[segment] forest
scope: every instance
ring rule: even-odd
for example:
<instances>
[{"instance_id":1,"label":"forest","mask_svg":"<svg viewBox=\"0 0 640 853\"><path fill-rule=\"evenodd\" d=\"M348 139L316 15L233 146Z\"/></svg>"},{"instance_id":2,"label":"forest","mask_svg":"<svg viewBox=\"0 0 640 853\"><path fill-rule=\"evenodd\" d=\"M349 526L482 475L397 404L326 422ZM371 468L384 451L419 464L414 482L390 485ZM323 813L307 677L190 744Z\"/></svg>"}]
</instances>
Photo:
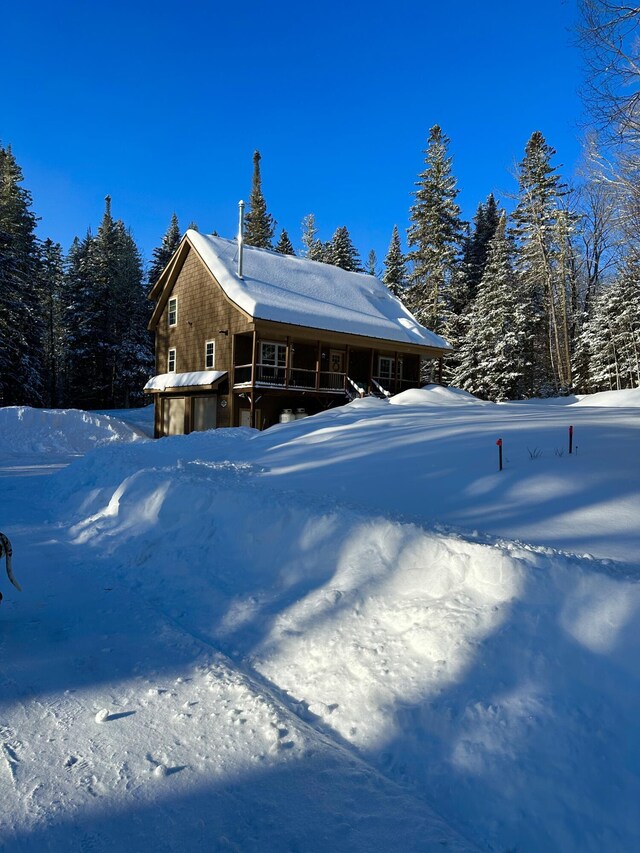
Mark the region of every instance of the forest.
<instances>
[{"instance_id":1,"label":"forest","mask_svg":"<svg viewBox=\"0 0 640 853\"><path fill-rule=\"evenodd\" d=\"M561 175L552 143L534 128L517 165L515 198L500 200L490 193L479 202L473 220L465 223L457 199L459 193L448 135L437 124L428 131L423 168L416 180L406 228L394 224L381 269L372 250L364 262L345 225L322 241L313 213L303 219L299 254L311 259L378 276L422 324L446 338L455 350L445 365L445 381L484 399L496 401L630 388L640 385L640 180L637 41L638 10L604 0L582 0L580 36L588 68L584 97L589 118L584 129L584 156L580 172L571 182ZM151 311L148 293L181 240L181 229L174 213L146 269L130 228L112 215L109 195L99 229L74 240L66 254L57 242L37 236L33 200L10 144L0 145L0 405L96 408L142 405L144 381L154 372L153 340L146 328ZM275 241L275 223L262 192L259 151L255 151L245 237L247 244L287 254L297 254L285 229Z\"/></svg>"}]
</instances>

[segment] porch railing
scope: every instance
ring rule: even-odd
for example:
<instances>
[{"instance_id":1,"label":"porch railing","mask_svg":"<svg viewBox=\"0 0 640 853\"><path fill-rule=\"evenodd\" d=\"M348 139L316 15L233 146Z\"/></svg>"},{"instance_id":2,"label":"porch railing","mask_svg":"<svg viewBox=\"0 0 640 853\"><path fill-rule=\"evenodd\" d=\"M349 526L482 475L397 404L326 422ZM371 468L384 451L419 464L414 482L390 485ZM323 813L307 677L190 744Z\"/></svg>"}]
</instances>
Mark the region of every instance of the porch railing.
<instances>
[{"instance_id":1,"label":"porch railing","mask_svg":"<svg viewBox=\"0 0 640 853\"><path fill-rule=\"evenodd\" d=\"M296 367L288 367L265 364L256 364L253 376L256 385L287 388L294 390L315 390L325 392L347 392L349 380L347 374L342 372L320 371ZM390 379L386 377L374 376L371 380L368 390L387 395L395 394L407 389L420 387L419 380L403 379ZM252 378L252 364L234 366L233 385L250 385ZM370 383L360 380L358 384L365 387Z\"/></svg>"},{"instance_id":2,"label":"porch railing","mask_svg":"<svg viewBox=\"0 0 640 853\"><path fill-rule=\"evenodd\" d=\"M295 367L287 368L280 366L264 364L255 364L254 384L275 387L288 387L301 390L344 391L346 387L346 374L313 370ZM252 364L234 366L234 385L250 385L252 378Z\"/></svg>"}]
</instances>

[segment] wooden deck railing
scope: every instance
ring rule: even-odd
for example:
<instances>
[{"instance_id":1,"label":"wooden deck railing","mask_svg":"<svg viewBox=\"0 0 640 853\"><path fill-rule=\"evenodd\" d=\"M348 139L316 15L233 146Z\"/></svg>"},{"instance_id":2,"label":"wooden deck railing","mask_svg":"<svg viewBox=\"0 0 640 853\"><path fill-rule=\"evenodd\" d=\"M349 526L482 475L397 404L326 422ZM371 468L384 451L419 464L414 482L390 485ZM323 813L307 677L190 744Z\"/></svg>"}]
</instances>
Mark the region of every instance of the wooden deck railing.
<instances>
[{"instance_id":1,"label":"wooden deck railing","mask_svg":"<svg viewBox=\"0 0 640 853\"><path fill-rule=\"evenodd\" d=\"M298 390L314 390L322 392L346 392L349 381L347 373L314 370L305 368L280 366L265 364L256 364L253 373L254 384L268 387L289 388L293 391ZM397 380L376 376L369 382L358 380L358 385L364 386L366 390L379 391L383 389L391 395L411 388L420 387L419 380L401 379ZM252 364L234 365L233 386L250 386L252 381Z\"/></svg>"}]
</instances>

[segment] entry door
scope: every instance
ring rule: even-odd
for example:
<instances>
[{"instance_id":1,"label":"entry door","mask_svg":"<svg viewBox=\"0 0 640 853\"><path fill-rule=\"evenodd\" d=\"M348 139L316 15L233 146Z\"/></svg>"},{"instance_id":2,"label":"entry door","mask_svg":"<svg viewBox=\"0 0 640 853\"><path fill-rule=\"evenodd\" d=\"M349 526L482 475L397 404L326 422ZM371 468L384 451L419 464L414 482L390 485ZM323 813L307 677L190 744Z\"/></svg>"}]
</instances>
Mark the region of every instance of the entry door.
<instances>
[{"instance_id":1,"label":"entry door","mask_svg":"<svg viewBox=\"0 0 640 853\"><path fill-rule=\"evenodd\" d=\"M330 352L329 368L331 373L345 373L345 352L331 349Z\"/></svg>"},{"instance_id":2,"label":"entry door","mask_svg":"<svg viewBox=\"0 0 640 853\"><path fill-rule=\"evenodd\" d=\"M185 409L185 398L165 398L163 401L163 435L179 435L184 433Z\"/></svg>"}]
</instances>

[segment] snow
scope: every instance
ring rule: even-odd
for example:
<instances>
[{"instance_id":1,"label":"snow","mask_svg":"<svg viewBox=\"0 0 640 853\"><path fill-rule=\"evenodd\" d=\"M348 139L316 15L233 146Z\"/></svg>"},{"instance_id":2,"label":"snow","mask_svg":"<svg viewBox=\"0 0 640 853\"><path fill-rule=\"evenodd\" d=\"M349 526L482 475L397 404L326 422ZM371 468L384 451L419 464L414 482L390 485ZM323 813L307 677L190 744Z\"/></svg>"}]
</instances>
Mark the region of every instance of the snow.
<instances>
[{"instance_id":1,"label":"snow","mask_svg":"<svg viewBox=\"0 0 640 853\"><path fill-rule=\"evenodd\" d=\"M35 415L0 409L4 429L31 449L31 465L58 471L34 480L9 459L0 464L0 529L11 537L21 594L4 582L0 621L0 809L4 849L26 851L171 849L348 851L503 850L623 851L635 849L640 832L640 734L638 690L640 675L640 498L637 394L622 391L604 406L600 395L570 403L485 404L455 389L426 388L387 400L366 399L263 432L238 428L146 441L121 422L118 441L108 441L75 412L57 413L68 434L62 450ZM66 447L96 444L69 465ZM497 472L496 437L505 441L505 470ZM567 454L567 424L573 424L578 453Z\"/></svg>"},{"instance_id":2,"label":"snow","mask_svg":"<svg viewBox=\"0 0 640 853\"><path fill-rule=\"evenodd\" d=\"M255 318L436 348L450 349L450 345L442 338L419 324L398 299L374 276L348 272L331 265L248 246L243 247L243 278L239 279L237 273L238 242L189 230L186 236L227 295L237 306Z\"/></svg>"},{"instance_id":3,"label":"snow","mask_svg":"<svg viewBox=\"0 0 640 853\"><path fill-rule=\"evenodd\" d=\"M167 373L158 375L151 378L144 387L144 391L162 391L175 388L197 386L207 386L213 384L227 375L227 371L204 370L206 371L196 371L181 373Z\"/></svg>"}]
</instances>

